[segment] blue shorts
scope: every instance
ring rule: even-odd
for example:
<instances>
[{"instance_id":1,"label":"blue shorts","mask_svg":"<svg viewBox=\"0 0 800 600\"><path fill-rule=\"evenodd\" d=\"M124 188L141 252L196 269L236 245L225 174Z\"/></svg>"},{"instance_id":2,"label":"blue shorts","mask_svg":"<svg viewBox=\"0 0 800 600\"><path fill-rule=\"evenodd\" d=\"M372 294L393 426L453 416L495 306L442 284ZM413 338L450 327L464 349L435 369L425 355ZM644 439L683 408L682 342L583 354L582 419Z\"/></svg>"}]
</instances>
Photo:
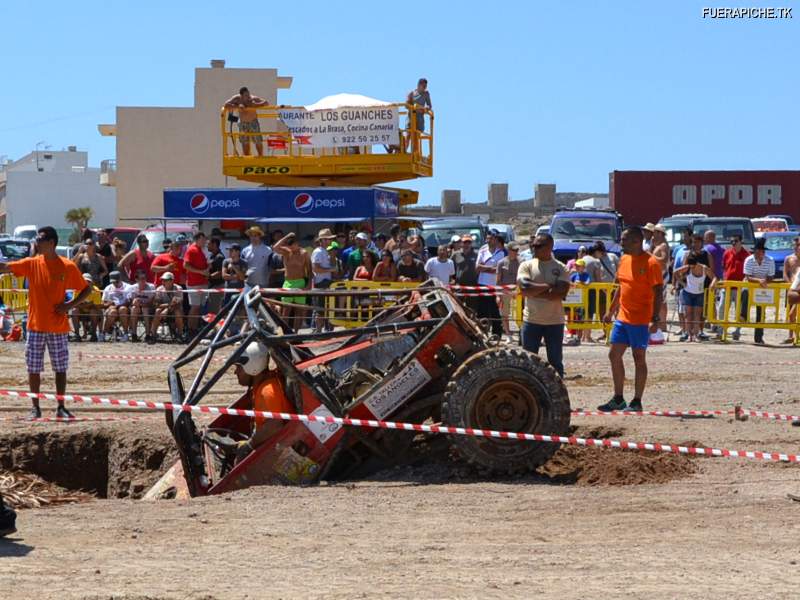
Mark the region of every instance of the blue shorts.
<instances>
[{"instance_id":1,"label":"blue shorts","mask_svg":"<svg viewBox=\"0 0 800 600\"><path fill-rule=\"evenodd\" d=\"M616 320L611 331L610 344L622 344L630 347L634 349L647 349L650 335L648 325L632 325Z\"/></svg>"},{"instance_id":2,"label":"blue shorts","mask_svg":"<svg viewBox=\"0 0 800 600\"><path fill-rule=\"evenodd\" d=\"M704 295L703 293L696 294L686 291L686 289L682 289L680 294L681 296L681 302L684 306L691 307L703 307Z\"/></svg>"}]
</instances>

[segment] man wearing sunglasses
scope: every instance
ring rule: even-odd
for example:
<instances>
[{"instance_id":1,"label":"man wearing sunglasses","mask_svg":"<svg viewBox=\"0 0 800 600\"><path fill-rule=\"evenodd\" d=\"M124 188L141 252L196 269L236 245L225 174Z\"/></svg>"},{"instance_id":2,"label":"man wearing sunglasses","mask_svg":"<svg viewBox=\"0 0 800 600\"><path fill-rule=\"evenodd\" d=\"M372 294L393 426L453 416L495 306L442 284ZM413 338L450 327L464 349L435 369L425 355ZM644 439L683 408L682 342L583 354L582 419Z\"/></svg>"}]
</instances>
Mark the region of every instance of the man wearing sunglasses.
<instances>
[{"instance_id":1,"label":"man wearing sunglasses","mask_svg":"<svg viewBox=\"0 0 800 600\"><path fill-rule=\"evenodd\" d=\"M522 263L517 271L517 283L525 302L523 314L523 323L521 331L521 342L524 349L537 354L544 339L548 361L561 377L564 377L563 354L564 316L563 301L570 289L570 275L564 264L555 259L552 252L554 243L552 236L548 234L540 234L530 241L533 258Z\"/></svg>"},{"instance_id":2,"label":"man wearing sunglasses","mask_svg":"<svg viewBox=\"0 0 800 600\"><path fill-rule=\"evenodd\" d=\"M55 375L56 393L60 396L65 395L69 360L68 337L70 329L68 316L73 308L79 305L90 295L92 288L83 277L77 266L71 261L56 254L58 235L53 227L47 226L39 229L35 240L37 252L35 256L8 263L0 262L0 273L9 272L18 277L25 277L28 281L28 333L25 353L30 392L37 395L40 391L41 376L44 366L44 353L47 348ZM33 398L30 419L42 418L38 398ZM62 418L72 418L71 414L64 406L63 400L59 400L56 416ZM73 290L71 299L67 300L67 290Z\"/></svg>"}]
</instances>

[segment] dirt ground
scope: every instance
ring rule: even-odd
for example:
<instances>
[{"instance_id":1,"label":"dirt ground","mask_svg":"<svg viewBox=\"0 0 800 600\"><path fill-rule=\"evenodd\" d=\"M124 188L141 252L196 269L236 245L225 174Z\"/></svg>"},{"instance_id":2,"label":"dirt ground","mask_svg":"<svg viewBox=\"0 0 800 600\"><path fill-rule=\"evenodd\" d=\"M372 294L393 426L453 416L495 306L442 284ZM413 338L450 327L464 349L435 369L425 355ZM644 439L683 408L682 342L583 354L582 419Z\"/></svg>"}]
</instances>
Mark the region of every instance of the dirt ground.
<instances>
[{"instance_id":1,"label":"dirt ground","mask_svg":"<svg viewBox=\"0 0 800 600\"><path fill-rule=\"evenodd\" d=\"M222 496L181 501L135 501L175 458L174 449L160 414L134 421L33 424L0 420L0 470L22 469L60 485L92 491L99 498L85 503L19 511L18 533L0 544L0 598L322 598L385 597L472 598L559 596L564 598L613 597L786 598L796 596L800 578L800 504L787 498L788 493L800 494L800 466L722 458L692 458L604 449L563 448L538 474L515 480L488 480L436 465L383 472L365 481L300 488L259 487ZM767 334L767 348L745 343L670 344L650 349L650 387L644 401L647 409L730 409L736 406L795 414L800 413L800 350L776 345L784 332ZM800 429L775 421L638 417L572 417L578 435L797 453ZM177 355L176 346L86 345L73 348L70 392L166 401L166 362L124 361L91 358L98 354ZM583 376L567 382L572 408L592 408L608 399L611 384L603 345L564 349L568 375ZM20 389L26 386L21 344L0 344L0 388ZM29 402L0 397L0 417L22 416ZM228 404L238 386L227 379L211 403ZM70 405L79 416L119 415L111 409ZM52 391L50 374L42 385ZM55 403L42 402L47 414Z\"/></svg>"}]
</instances>

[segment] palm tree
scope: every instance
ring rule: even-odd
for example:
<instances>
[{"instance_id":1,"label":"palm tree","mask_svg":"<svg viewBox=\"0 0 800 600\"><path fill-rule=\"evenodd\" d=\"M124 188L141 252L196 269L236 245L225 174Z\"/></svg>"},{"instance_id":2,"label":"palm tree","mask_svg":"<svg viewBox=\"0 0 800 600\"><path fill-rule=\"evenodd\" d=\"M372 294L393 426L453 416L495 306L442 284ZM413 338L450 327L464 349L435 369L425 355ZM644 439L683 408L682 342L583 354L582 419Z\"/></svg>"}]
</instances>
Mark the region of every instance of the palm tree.
<instances>
[{"instance_id":1,"label":"palm tree","mask_svg":"<svg viewBox=\"0 0 800 600\"><path fill-rule=\"evenodd\" d=\"M83 230L87 228L89 222L94 216L94 212L91 207L71 208L65 215L65 221L75 225L75 231L70 234L69 243L74 244L80 241Z\"/></svg>"}]
</instances>

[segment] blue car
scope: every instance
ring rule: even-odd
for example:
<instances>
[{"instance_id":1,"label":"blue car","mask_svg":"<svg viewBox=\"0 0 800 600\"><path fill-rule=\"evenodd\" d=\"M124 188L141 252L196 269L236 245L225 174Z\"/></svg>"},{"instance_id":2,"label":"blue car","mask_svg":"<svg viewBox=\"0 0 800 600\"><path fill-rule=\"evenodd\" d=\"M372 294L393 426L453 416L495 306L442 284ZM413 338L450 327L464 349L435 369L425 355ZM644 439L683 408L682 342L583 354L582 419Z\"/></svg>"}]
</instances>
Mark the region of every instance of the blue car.
<instances>
[{"instance_id":1,"label":"blue car","mask_svg":"<svg viewBox=\"0 0 800 600\"><path fill-rule=\"evenodd\" d=\"M794 239L800 235L799 232L764 232L763 237L766 242L766 254L774 260L776 269L775 278L782 279L783 275L783 268L786 257L794 252Z\"/></svg>"},{"instance_id":2,"label":"blue car","mask_svg":"<svg viewBox=\"0 0 800 600\"><path fill-rule=\"evenodd\" d=\"M564 263L577 256L579 246L589 247L597 241L602 241L609 253L621 254L620 242L623 225L621 215L612 209L587 209L561 208L556 211L550 225L550 234L554 239L554 247L553 252L556 259Z\"/></svg>"}]
</instances>

